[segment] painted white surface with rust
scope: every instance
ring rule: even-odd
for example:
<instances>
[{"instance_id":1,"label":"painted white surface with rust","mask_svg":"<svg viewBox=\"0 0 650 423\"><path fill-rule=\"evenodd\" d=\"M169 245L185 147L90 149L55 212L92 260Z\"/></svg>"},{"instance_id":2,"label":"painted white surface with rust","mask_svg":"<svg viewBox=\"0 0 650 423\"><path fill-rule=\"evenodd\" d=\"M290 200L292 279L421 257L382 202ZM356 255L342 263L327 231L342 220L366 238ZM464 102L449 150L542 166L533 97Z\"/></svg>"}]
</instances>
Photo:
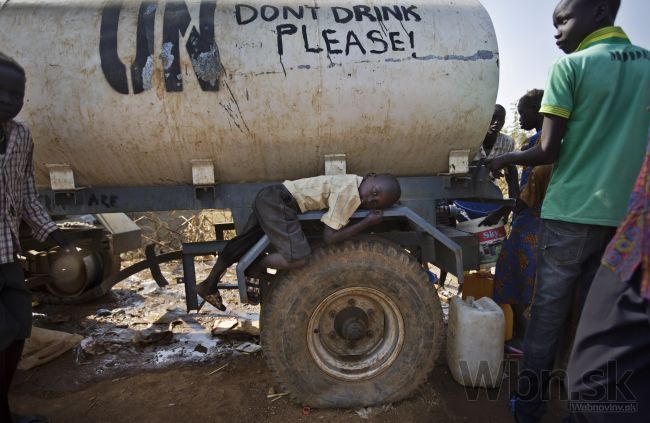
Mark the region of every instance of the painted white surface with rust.
<instances>
[{"instance_id":1,"label":"painted white surface with rust","mask_svg":"<svg viewBox=\"0 0 650 423\"><path fill-rule=\"evenodd\" d=\"M212 160L217 182L262 181L305 177L323 173L324 154L345 153L348 173L362 174L371 170L402 175L431 175L447 171L450 150L469 149L474 153L482 141L492 113L498 85L498 52L495 33L487 13L477 0L394 0L347 2L341 0L313 2L293 0L263 3L255 0L245 2L257 10L258 18L249 23L238 23L233 0L218 0L214 17L214 36L222 68L214 68L214 51L205 53L192 62L185 47L192 26L199 29L199 2L187 1L192 20L180 44L182 92L166 91L162 65L169 65L170 45L162 42L166 3L162 0L150 12L155 13L154 52L142 69L144 92L121 94L110 86L101 65L99 50L102 13L107 1L14 0L0 3L0 48L18 60L27 70L28 86L25 107L19 118L27 122L35 139L38 184L49 186L46 164L70 164L77 186L135 186L192 184L192 159ZM135 57L139 2L125 1L121 10L117 35L117 54L127 70ZM391 15L380 23L362 15L361 21L337 22L332 7L351 9L355 5L375 7L414 7L408 21ZM278 7L278 18L265 21L258 15L263 4ZM283 55L278 54L278 25L295 25L296 33L282 35ZM196 74L220 86L217 91L202 91ZM297 11L303 6L303 19L284 15L282 5ZM369 38L369 31L386 41L389 51L377 54L385 45ZM248 20L252 10L240 7L240 20ZM328 55L323 30L329 30L330 51ZM267 18L273 17L273 8L265 8ZM318 47L325 49L317 54L306 50ZM301 32L304 24L308 47ZM344 19L347 11L336 9ZM350 36L349 52L344 51Z\"/></svg>"}]
</instances>

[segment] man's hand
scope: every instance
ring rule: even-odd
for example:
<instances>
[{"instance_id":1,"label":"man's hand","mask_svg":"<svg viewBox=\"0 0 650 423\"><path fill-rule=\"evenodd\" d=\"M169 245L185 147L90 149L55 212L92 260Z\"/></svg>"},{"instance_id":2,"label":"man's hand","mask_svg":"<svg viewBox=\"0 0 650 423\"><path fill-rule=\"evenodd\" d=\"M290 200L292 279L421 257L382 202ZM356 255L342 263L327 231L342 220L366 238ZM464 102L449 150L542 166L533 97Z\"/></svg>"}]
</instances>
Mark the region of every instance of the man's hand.
<instances>
[{"instance_id":1,"label":"man's hand","mask_svg":"<svg viewBox=\"0 0 650 423\"><path fill-rule=\"evenodd\" d=\"M505 206L496 210L491 213L484 219L479 223L479 226L493 226L499 223L500 220L510 213L511 209L510 207Z\"/></svg>"},{"instance_id":2,"label":"man's hand","mask_svg":"<svg viewBox=\"0 0 650 423\"><path fill-rule=\"evenodd\" d=\"M81 257L81 254L78 252L76 247L64 233L61 229L57 229L50 234L50 238L61 247L61 252L70 255Z\"/></svg>"},{"instance_id":3,"label":"man's hand","mask_svg":"<svg viewBox=\"0 0 650 423\"><path fill-rule=\"evenodd\" d=\"M350 224L338 230L335 230L324 224L323 238L326 244L334 244L354 236L362 232L368 228L382 222L383 218L383 210L371 210L365 218L355 223Z\"/></svg>"},{"instance_id":4,"label":"man's hand","mask_svg":"<svg viewBox=\"0 0 650 423\"><path fill-rule=\"evenodd\" d=\"M364 219L369 226L373 226L382 222L383 220L383 210L372 210Z\"/></svg>"},{"instance_id":5,"label":"man's hand","mask_svg":"<svg viewBox=\"0 0 650 423\"><path fill-rule=\"evenodd\" d=\"M57 229L50 233L50 238L63 249L70 249L74 248L73 244L71 242L68 238L63 232L62 230L58 229Z\"/></svg>"},{"instance_id":6,"label":"man's hand","mask_svg":"<svg viewBox=\"0 0 650 423\"><path fill-rule=\"evenodd\" d=\"M486 167L491 171L493 175L502 173L499 171L509 164L510 164L509 160L509 156L510 152L505 154L486 161Z\"/></svg>"}]
</instances>

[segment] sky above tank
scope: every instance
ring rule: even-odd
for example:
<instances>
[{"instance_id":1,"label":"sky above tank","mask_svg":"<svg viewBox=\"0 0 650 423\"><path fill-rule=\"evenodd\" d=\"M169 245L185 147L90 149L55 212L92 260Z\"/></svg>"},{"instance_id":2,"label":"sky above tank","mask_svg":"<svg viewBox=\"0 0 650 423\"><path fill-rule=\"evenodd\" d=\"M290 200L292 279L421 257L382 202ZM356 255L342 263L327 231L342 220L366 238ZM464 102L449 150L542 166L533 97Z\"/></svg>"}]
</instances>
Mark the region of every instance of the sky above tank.
<instances>
[{"instance_id":1,"label":"sky above tank","mask_svg":"<svg viewBox=\"0 0 650 423\"><path fill-rule=\"evenodd\" d=\"M497 102L505 106L509 112L508 121L511 117L509 108L528 90L534 88L544 88L549 68L556 60L564 55L555 45L555 30L552 24L552 13L559 0L480 0L491 16L497 35L500 53L500 84ZM623 0L616 23L624 29L634 44L650 49L650 26L647 21L650 14L650 0Z\"/></svg>"}]
</instances>

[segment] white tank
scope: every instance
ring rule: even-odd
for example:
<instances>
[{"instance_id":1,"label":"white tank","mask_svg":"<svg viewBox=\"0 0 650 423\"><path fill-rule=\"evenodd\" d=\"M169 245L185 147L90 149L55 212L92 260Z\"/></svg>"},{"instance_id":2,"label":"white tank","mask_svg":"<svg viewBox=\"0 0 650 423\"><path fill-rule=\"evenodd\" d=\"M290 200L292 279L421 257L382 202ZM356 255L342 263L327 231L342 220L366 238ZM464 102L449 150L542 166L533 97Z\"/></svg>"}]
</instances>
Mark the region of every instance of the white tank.
<instances>
[{"instance_id":1,"label":"white tank","mask_svg":"<svg viewBox=\"0 0 650 423\"><path fill-rule=\"evenodd\" d=\"M505 318L502 310L490 297L484 297L477 300L470 296L465 302L458 297L453 297L450 301L447 340L447 362L453 377L457 382L465 386L491 388L500 386L501 381L505 331Z\"/></svg>"},{"instance_id":2,"label":"white tank","mask_svg":"<svg viewBox=\"0 0 650 423\"><path fill-rule=\"evenodd\" d=\"M261 2L252 0L240 4L229 0L164 2L146 1L0 0L0 49L20 62L26 70L28 82L25 108L19 117L31 128L36 147L35 156L38 184L49 186L48 165L65 164L72 168L77 186L134 186L191 184L193 160L211 160L218 182L268 181L322 174L324 154L345 153L348 171L359 174L372 170L402 175L431 175L447 171L450 150L470 149L473 155L483 138L493 110L498 84L498 52L494 29L487 13L477 0L435 0L347 2L343 0Z\"/></svg>"}]
</instances>

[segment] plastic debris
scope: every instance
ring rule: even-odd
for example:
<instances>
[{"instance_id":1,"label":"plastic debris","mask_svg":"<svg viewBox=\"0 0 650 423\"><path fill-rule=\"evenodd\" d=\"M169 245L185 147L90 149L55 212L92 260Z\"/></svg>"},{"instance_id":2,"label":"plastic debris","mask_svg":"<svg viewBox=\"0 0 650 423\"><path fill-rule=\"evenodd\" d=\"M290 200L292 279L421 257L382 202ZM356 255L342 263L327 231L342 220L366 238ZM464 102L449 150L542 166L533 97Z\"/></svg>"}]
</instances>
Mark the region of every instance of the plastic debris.
<instances>
[{"instance_id":1,"label":"plastic debris","mask_svg":"<svg viewBox=\"0 0 650 423\"><path fill-rule=\"evenodd\" d=\"M215 336L225 335L226 334L239 325L238 319L230 317L224 318L218 318L214 321L212 330L211 331L212 335Z\"/></svg>"},{"instance_id":2,"label":"plastic debris","mask_svg":"<svg viewBox=\"0 0 650 423\"><path fill-rule=\"evenodd\" d=\"M253 343L247 342L240 344L235 348L238 351L251 354L254 353L260 352L262 350L262 346Z\"/></svg>"},{"instance_id":3,"label":"plastic debris","mask_svg":"<svg viewBox=\"0 0 650 423\"><path fill-rule=\"evenodd\" d=\"M63 354L81 342L83 337L79 335L56 331L35 327L33 327L31 337L27 339L21 360L19 366L20 369L27 370L41 365L51 361Z\"/></svg>"},{"instance_id":4,"label":"plastic debris","mask_svg":"<svg viewBox=\"0 0 650 423\"><path fill-rule=\"evenodd\" d=\"M375 407L363 407L355 410L356 414L360 416L363 419L368 419L373 416L381 413L385 413L393 409L392 403L379 406Z\"/></svg>"},{"instance_id":5,"label":"plastic debris","mask_svg":"<svg viewBox=\"0 0 650 423\"><path fill-rule=\"evenodd\" d=\"M160 291L160 287L158 285L156 281L148 281L143 283L143 288L141 292L143 294L148 295L152 294L157 293Z\"/></svg>"}]
</instances>

